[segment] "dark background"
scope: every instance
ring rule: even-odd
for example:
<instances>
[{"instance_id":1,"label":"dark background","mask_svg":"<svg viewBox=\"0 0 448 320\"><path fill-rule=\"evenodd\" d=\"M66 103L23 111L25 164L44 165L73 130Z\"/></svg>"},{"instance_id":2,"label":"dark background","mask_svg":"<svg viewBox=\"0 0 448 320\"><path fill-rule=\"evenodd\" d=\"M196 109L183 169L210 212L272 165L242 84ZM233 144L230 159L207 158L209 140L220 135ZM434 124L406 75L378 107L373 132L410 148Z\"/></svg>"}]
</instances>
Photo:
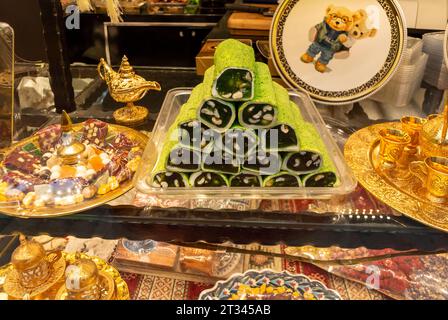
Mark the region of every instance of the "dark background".
<instances>
[{"instance_id":1,"label":"dark background","mask_svg":"<svg viewBox=\"0 0 448 320\"><path fill-rule=\"evenodd\" d=\"M0 0L0 21L6 22L12 26L15 32L16 54L20 57L29 60L45 60L46 58L45 47L42 32L39 7L37 0Z\"/></svg>"},{"instance_id":2,"label":"dark background","mask_svg":"<svg viewBox=\"0 0 448 320\"><path fill-rule=\"evenodd\" d=\"M183 22L192 26L172 27L110 27L109 39L112 64L118 64L123 54L127 54L130 60L134 65L157 66L195 67L194 59L199 51L206 36L212 31L212 27L200 27L194 26L194 22L204 22L217 23L224 13L215 13L213 14L181 15L164 16L160 15L124 15L124 20L131 22ZM15 31L16 55L21 58L33 61L46 61L45 45L42 32L39 4L38 0L0 0L0 21L10 24ZM103 23L109 21L108 15L91 13L80 15L80 30L71 30L65 29L68 46L68 53L70 62L81 62L91 64L96 64L100 58L105 56L105 41Z\"/></svg>"}]
</instances>

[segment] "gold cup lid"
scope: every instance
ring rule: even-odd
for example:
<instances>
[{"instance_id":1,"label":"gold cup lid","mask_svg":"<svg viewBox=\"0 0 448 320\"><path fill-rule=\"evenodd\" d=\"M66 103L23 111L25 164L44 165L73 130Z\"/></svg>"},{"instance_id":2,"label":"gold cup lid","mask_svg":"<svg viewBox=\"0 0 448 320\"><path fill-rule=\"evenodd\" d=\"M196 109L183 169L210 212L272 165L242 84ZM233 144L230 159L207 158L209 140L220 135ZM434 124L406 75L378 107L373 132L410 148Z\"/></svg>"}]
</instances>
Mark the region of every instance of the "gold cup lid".
<instances>
[{"instance_id":1,"label":"gold cup lid","mask_svg":"<svg viewBox=\"0 0 448 320\"><path fill-rule=\"evenodd\" d=\"M62 145L58 148L57 153L58 157L62 159L63 163L68 165L72 165L76 164L79 160L79 156L84 152L86 148L84 144L79 142L74 139L73 134L72 125L72 121L67 113L64 110L61 119L61 126L63 133L62 141Z\"/></svg>"},{"instance_id":2,"label":"gold cup lid","mask_svg":"<svg viewBox=\"0 0 448 320\"><path fill-rule=\"evenodd\" d=\"M39 243L35 241L28 241L22 234L20 237L20 244L14 251L12 255L11 262L15 269L19 271L19 272L36 266L44 260L46 256L46 252L43 246Z\"/></svg>"},{"instance_id":3,"label":"gold cup lid","mask_svg":"<svg viewBox=\"0 0 448 320\"><path fill-rule=\"evenodd\" d=\"M66 287L68 292L72 292L76 293L84 291L89 289L94 285L98 284L99 274L98 269L96 265L92 260L82 258L77 260L67 268L66 275Z\"/></svg>"}]
</instances>

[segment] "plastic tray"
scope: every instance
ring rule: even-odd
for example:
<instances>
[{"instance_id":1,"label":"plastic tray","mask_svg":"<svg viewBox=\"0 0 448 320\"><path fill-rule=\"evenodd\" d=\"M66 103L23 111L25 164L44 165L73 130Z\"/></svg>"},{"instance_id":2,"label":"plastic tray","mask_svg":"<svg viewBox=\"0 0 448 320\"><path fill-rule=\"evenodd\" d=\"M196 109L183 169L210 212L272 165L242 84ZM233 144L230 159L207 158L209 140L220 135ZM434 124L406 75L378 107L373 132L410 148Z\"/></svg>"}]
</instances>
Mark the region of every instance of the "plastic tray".
<instances>
[{"instance_id":1,"label":"plastic tray","mask_svg":"<svg viewBox=\"0 0 448 320\"><path fill-rule=\"evenodd\" d=\"M416 38L408 37L407 44L407 48L403 55L402 63L401 64L402 66L411 65L415 64L417 59L419 58L422 53L423 45L423 41L420 39Z\"/></svg>"},{"instance_id":2,"label":"plastic tray","mask_svg":"<svg viewBox=\"0 0 448 320\"><path fill-rule=\"evenodd\" d=\"M422 53L418 58L414 64L408 65L401 65L396 73L387 85L388 87L390 83L399 84L411 83L415 82L418 78L420 73L424 73L427 64L428 58L428 54Z\"/></svg>"},{"instance_id":3,"label":"plastic tray","mask_svg":"<svg viewBox=\"0 0 448 320\"><path fill-rule=\"evenodd\" d=\"M306 93L290 92L290 97L299 107L304 119L314 124L321 136L329 154L333 160L341 183L338 187L312 188L260 188L237 188L233 187L213 188L170 188L164 189L151 187L145 182L152 172L157 161L165 140L168 129L175 119L181 107L188 99L191 92L191 88L177 88L170 90L167 94L154 127L152 135L148 142L135 182L136 188L141 192L162 198L181 199L301 199L325 199L350 193L356 188L356 181L351 171L346 165L342 153L332 138L315 106Z\"/></svg>"}]
</instances>

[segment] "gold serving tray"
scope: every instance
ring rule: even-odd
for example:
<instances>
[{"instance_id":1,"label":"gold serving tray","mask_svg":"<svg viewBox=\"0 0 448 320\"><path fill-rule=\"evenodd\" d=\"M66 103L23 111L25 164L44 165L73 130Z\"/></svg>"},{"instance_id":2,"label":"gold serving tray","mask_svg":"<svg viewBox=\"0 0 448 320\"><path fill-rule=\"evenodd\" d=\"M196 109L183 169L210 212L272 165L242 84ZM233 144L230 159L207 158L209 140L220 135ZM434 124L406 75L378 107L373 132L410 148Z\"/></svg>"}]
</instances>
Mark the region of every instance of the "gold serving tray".
<instances>
[{"instance_id":1,"label":"gold serving tray","mask_svg":"<svg viewBox=\"0 0 448 320\"><path fill-rule=\"evenodd\" d=\"M90 256L86 254L82 253L69 253L63 252L63 256L67 265L68 265L74 262L78 259L88 259L93 261L96 265L99 271L104 274L113 279L114 285L114 294L111 300L129 300L130 296L127 284L121 277L119 273L115 268L108 264L103 260L97 257ZM38 296L34 299L40 299L44 300L49 299L55 299L56 293L57 291L64 282L64 280L62 279L45 293ZM3 288L3 283L2 279L5 279L8 272L13 268L10 263L0 268L0 293L4 293Z\"/></svg>"},{"instance_id":2,"label":"gold serving tray","mask_svg":"<svg viewBox=\"0 0 448 320\"><path fill-rule=\"evenodd\" d=\"M132 189L135 173L133 179L128 180L120 184L119 188L109 192L104 195L98 195L94 198L90 200L85 200L81 203L72 205L62 206L55 206L33 209L27 209L22 207L14 206L8 207L0 203L0 212L10 216L22 218L45 218L63 216L72 214L87 210L101 205L107 202L111 201ZM109 132L113 134L123 133L137 144L143 151L145 148L148 138L146 135L137 131L123 126L112 124L108 124ZM37 140L37 136L31 136L24 139L10 147L1 151L6 156L16 148L20 147ZM72 125L72 129L75 133L83 129L83 123L78 123ZM3 167L3 162L1 162L0 167Z\"/></svg>"},{"instance_id":3,"label":"gold serving tray","mask_svg":"<svg viewBox=\"0 0 448 320\"><path fill-rule=\"evenodd\" d=\"M377 198L392 208L409 217L424 224L443 231L448 232L448 207L444 204L437 204L429 201L425 196L425 189L421 181L406 171L387 173L380 169L378 156L379 148L379 131L384 128L392 128L401 129L401 123L383 123L364 128L353 134L348 140L345 146L344 154L348 165L352 170L359 183Z\"/></svg>"}]
</instances>

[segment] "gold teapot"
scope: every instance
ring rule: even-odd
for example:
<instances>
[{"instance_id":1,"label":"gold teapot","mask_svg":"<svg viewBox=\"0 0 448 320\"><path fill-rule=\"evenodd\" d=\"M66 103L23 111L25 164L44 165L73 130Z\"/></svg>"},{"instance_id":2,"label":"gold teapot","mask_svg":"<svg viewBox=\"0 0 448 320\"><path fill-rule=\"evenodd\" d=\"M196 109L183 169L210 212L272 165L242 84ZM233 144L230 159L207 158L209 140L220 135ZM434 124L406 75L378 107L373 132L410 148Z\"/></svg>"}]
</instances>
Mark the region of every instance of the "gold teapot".
<instances>
[{"instance_id":1,"label":"gold teapot","mask_svg":"<svg viewBox=\"0 0 448 320\"><path fill-rule=\"evenodd\" d=\"M28 241L22 234L20 237L20 245L14 251L11 259L12 269L7 275L4 286L5 292L10 296L17 299L30 299L38 297L46 292L62 278L65 270L65 261L60 251L47 253L41 244L35 241Z\"/></svg>"},{"instance_id":2,"label":"gold teapot","mask_svg":"<svg viewBox=\"0 0 448 320\"><path fill-rule=\"evenodd\" d=\"M159 83L154 81L147 81L142 77L136 74L129 62L127 57L123 56L120 68L118 72L114 71L111 66L107 64L103 58L101 58L97 68L100 77L107 83L110 95L118 102L126 103L125 107L119 109L114 112L114 118L117 123L128 125L137 125L142 123L148 116L148 109L141 106L135 106L134 103L144 97L148 90L153 90L160 91L161 87Z\"/></svg>"},{"instance_id":3,"label":"gold teapot","mask_svg":"<svg viewBox=\"0 0 448 320\"><path fill-rule=\"evenodd\" d=\"M427 122L423 126L420 136L420 149L421 157L424 158L431 156L448 157L448 104L446 104L445 109L443 113L438 115L432 115L428 117Z\"/></svg>"}]
</instances>

